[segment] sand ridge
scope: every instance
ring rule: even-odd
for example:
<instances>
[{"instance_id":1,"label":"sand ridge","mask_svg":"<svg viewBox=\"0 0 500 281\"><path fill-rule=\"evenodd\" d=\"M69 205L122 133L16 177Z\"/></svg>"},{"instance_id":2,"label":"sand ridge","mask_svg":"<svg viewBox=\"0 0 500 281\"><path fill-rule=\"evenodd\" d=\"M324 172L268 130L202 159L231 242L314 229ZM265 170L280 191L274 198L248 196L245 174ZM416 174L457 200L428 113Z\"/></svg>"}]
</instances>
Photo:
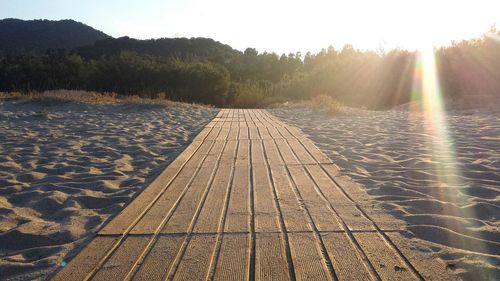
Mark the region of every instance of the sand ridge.
<instances>
[{"instance_id":1,"label":"sand ridge","mask_svg":"<svg viewBox=\"0 0 500 281\"><path fill-rule=\"evenodd\" d=\"M157 175L183 150L202 127L216 115L217 110L200 107L164 107L138 104L112 105L87 105L71 102L59 102L47 104L37 101L14 100L1 102L0 111L0 279L14 278L29 279L42 278L58 267L67 254L73 255L110 216L120 211L125 204Z\"/></svg>"},{"instance_id":2,"label":"sand ridge","mask_svg":"<svg viewBox=\"0 0 500 281\"><path fill-rule=\"evenodd\" d=\"M465 278L477 280L491 280L499 277L500 265L500 204L499 200L500 182L500 115L493 111L456 110L448 112L445 119L448 135L444 142L426 129L432 125L425 122L424 116L407 111L364 112L356 115L334 116L314 112L308 109L298 108L294 109L279 109L271 111L283 120L301 128L339 168L341 173L348 176L361 186L385 209L408 224L407 228L415 237L413 244L423 252L437 253L458 273Z\"/></svg>"}]
</instances>

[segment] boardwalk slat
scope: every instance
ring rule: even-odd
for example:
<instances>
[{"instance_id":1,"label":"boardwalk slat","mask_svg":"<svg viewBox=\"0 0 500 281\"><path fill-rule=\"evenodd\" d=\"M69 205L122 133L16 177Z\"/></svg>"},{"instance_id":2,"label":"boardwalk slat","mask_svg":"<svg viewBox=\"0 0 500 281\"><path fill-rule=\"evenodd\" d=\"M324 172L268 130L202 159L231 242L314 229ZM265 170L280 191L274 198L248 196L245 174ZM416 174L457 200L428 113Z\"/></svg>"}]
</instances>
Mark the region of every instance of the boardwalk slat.
<instances>
[{"instance_id":1,"label":"boardwalk slat","mask_svg":"<svg viewBox=\"0 0 500 281\"><path fill-rule=\"evenodd\" d=\"M93 280L123 280L135 264L137 260L150 240L150 237L128 237L118 249L114 253L107 262L103 265L92 279Z\"/></svg>"},{"instance_id":2,"label":"boardwalk slat","mask_svg":"<svg viewBox=\"0 0 500 281\"><path fill-rule=\"evenodd\" d=\"M211 151L207 158L205 160L209 160L208 168L200 169L200 170L188 188L184 196L179 203L172 216L163 228L162 233L182 233L186 232L191 223L206 188L209 188L209 182L216 170L217 159L222 151L223 147L221 142L221 146L214 151ZM208 163L205 161L202 166Z\"/></svg>"},{"instance_id":3,"label":"boardwalk slat","mask_svg":"<svg viewBox=\"0 0 500 281\"><path fill-rule=\"evenodd\" d=\"M301 166L289 166L288 168L299 192L300 193L309 212L315 224L319 231L336 231L343 230L335 213L330 210L326 202L315 189L314 184Z\"/></svg>"},{"instance_id":4,"label":"boardwalk slat","mask_svg":"<svg viewBox=\"0 0 500 281\"><path fill-rule=\"evenodd\" d=\"M262 165L253 167L253 180L254 200L255 228L256 232L279 232L278 219L279 215L275 207L271 183L268 173L267 167Z\"/></svg>"},{"instance_id":5,"label":"boardwalk slat","mask_svg":"<svg viewBox=\"0 0 500 281\"><path fill-rule=\"evenodd\" d=\"M396 254L382 238L377 233L354 233L355 238L361 246L377 272L383 280L418 280L411 272L409 268L402 262Z\"/></svg>"},{"instance_id":6,"label":"boardwalk slat","mask_svg":"<svg viewBox=\"0 0 500 281\"><path fill-rule=\"evenodd\" d=\"M290 244L295 272L298 280L331 280L325 263L321 255L320 250L317 246L317 242L312 233L291 233L289 236Z\"/></svg>"},{"instance_id":7,"label":"boardwalk slat","mask_svg":"<svg viewBox=\"0 0 500 281\"><path fill-rule=\"evenodd\" d=\"M271 165L282 165L283 163L281 159L281 157L277 148L273 140L269 139L270 140L263 140L263 143L266 153L267 162Z\"/></svg>"},{"instance_id":8,"label":"boardwalk slat","mask_svg":"<svg viewBox=\"0 0 500 281\"><path fill-rule=\"evenodd\" d=\"M225 232L248 232L249 228L250 208L249 204L250 190L250 171L249 166L236 166L235 168L232 186L228 208L226 215Z\"/></svg>"},{"instance_id":9,"label":"boardwalk slat","mask_svg":"<svg viewBox=\"0 0 500 281\"><path fill-rule=\"evenodd\" d=\"M255 280L290 280L289 272L283 242L279 233L257 233L256 238L256 251Z\"/></svg>"},{"instance_id":10,"label":"boardwalk slat","mask_svg":"<svg viewBox=\"0 0 500 281\"><path fill-rule=\"evenodd\" d=\"M249 234L224 234L222 242L221 251L218 259L217 266L214 278L216 280L226 281L237 280L249 280L249 260L250 256L249 245Z\"/></svg>"},{"instance_id":11,"label":"boardwalk slat","mask_svg":"<svg viewBox=\"0 0 500 281\"><path fill-rule=\"evenodd\" d=\"M194 235L191 239L176 271L173 280L205 280L208 275L212 257L213 250L216 242L216 235L206 235L203 234L199 235Z\"/></svg>"},{"instance_id":12,"label":"boardwalk slat","mask_svg":"<svg viewBox=\"0 0 500 281\"><path fill-rule=\"evenodd\" d=\"M285 225L287 231L312 231L308 223L307 223L305 211L298 201L296 196L292 188L291 183L286 170L285 166L271 166L272 175L276 189L280 206L282 211Z\"/></svg>"},{"instance_id":13,"label":"boardwalk slat","mask_svg":"<svg viewBox=\"0 0 500 281\"><path fill-rule=\"evenodd\" d=\"M97 237L91 241L71 262L58 273L52 280L59 281L78 280L82 280L89 274L102 258L106 255L107 251L111 249L118 240L118 238L112 237Z\"/></svg>"},{"instance_id":14,"label":"boardwalk slat","mask_svg":"<svg viewBox=\"0 0 500 281\"><path fill-rule=\"evenodd\" d=\"M327 175L323 172L319 166L315 165L311 166L307 166L306 168L316 183L318 187L325 196L333 208L349 228L351 230L373 230L374 228L371 221L370 221L356 208L355 204L346 197L343 194L335 183L330 180Z\"/></svg>"},{"instance_id":15,"label":"boardwalk slat","mask_svg":"<svg viewBox=\"0 0 500 281\"><path fill-rule=\"evenodd\" d=\"M229 141L226 146L222 156L220 165L216 172L213 182L195 226L194 232L217 232L221 219L224 203L229 186L231 183L232 175L231 177L237 147L237 143L233 141Z\"/></svg>"},{"instance_id":16,"label":"boardwalk slat","mask_svg":"<svg viewBox=\"0 0 500 281\"><path fill-rule=\"evenodd\" d=\"M373 276L370 273L369 269L356 248L345 233L322 233L322 239L324 243L331 261L336 272L336 274L339 280L375 280Z\"/></svg>"},{"instance_id":17,"label":"boardwalk slat","mask_svg":"<svg viewBox=\"0 0 500 281\"><path fill-rule=\"evenodd\" d=\"M275 141L276 143L283 160L286 165L295 165L300 164L300 163L294 155L291 149L286 140L282 139L276 139Z\"/></svg>"},{"instance_id":18,"label":"boardwalk slat","mask_svg":"<svg viewBox=\"0 0 500 281\"><path fill-rule=\"evenodd\" d=\"M175 258L184 240L185 236L163 236L158 238L155 244L133 278L133 280L164 280L169 271L173 261Z\"/></svg>"}]
</instances>

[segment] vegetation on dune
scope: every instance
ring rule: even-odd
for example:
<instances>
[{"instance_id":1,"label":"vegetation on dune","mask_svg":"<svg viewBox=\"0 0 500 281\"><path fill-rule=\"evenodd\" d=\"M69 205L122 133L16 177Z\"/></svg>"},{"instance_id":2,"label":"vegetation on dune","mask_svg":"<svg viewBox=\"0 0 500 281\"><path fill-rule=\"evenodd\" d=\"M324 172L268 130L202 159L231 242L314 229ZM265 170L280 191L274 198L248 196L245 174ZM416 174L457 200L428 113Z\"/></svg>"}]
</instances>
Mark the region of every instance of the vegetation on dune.
<instances>
[{"instance_id":1,"label":"vegetation on dune","mask_svg":"<svg viewBox=\"0 0 500 281\"><path fill-rule=\"evenodd\" d=\"M273 53L259 53L250 47L242 53L212 39L198 38L187 38L147 40L136 40L125 37L116 39L105 39L92 45L68 51L51 49L40 55L34 54L6 55L0 58L0 91L43 91L57 89L71 89L117 93L121 95L137 95L141 97L156 98L160 92L167 99L234 107L260 107L282 101L311 99L317 96L328 96L347 106L362 107L370 109L384 109L410 101L418 55L415 51L394 50L384 53L358 50L346 45L341 51L330 47L316 54L307 53L304 57L299 53L279 56ZM500 63L499 32L492 30L489 35L477 40L464 41L436 51L438 73L445 98L452 98L475 95L498 95L500 91ZM326 102L325 97L320 97L312 103Z\"/></svg>"},{"instance_id":2,"label":"vegetation on dune","mask_svg":"<svg viewBox=\"0 0 500 281\"><path fill-rule=\"evenodd\" d=\"M166 99L164 93L159 93L156 98L143 98L136 95L119 95L115 93L72 90L52 90L54 91L34 92L0 92L0 105L3 100L13 100L32 101L45 106L57 105L62 103L73 102L92 105L121 105L134 104L169 107L191 107L209 108L210 106L194 103L186 103L173 101Z\"/></svg>"}]
</instances>

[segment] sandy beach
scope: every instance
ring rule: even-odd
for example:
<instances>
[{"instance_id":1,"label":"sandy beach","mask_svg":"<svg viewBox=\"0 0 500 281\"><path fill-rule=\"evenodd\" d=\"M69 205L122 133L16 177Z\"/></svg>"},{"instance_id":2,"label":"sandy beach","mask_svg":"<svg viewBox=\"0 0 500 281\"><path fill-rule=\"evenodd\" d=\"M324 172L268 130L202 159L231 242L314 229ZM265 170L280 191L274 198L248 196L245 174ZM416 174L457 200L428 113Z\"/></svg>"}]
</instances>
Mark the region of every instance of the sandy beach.
<instances>
[{"instance_id":1,"label":"sandy beach","mask_svg":"<svg viewBox=\"0 0 500 281\"><path fill-rule=\"evenodd\" d=\"M136 104L108 105L88 105L71 102L11 100L0 102L0 205L0 280L23 280L44 279L68 258L74 256L92 237L95 232L146 186L189 144L192 139L216 114L217 110L196 106L180 106L166 107Z\"/></svg>"},{"instance_id":2,"label":"sandy beach","mask_svg":"<svg viewBox=\"0 0 500 281\"><path fill-rule=\"evenodd\" d=\"M433 125L428 123L422 114L406 110L378 112L367 111L345 116L333 116L303 108L274 109L272 113L290 124L299 127L338 166L343 174L347 175L366 189L369 194L385 209L408 224L408 230L414 235L412 249L435 254L448 263L450 269L466 280L493 280L499 277L500 267L500 114L493 111L457 110L448 112L442 125L447 127L438 135L432 134L429 129Z\"/></svg>"}]
</instances>

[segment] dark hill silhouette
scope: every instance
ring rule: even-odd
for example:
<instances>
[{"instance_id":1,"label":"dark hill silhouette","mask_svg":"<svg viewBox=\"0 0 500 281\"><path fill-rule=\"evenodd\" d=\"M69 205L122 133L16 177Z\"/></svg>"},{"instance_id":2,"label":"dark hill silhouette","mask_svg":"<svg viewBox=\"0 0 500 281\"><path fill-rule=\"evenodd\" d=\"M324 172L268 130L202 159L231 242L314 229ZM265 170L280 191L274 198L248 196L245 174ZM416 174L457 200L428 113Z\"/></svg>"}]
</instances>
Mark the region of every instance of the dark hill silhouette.
<instances>
[{"instance_id":1,"label":"dark hill silhouette","mask_svg":"<svg viewBox=\"0 0 500 281\"><path fill-rule=\"evenodd\" d=\"M27 20L13 19L9 18L0 20L0 53L9 54L17 54L29 52L36 53L42 53L49 49L65 49L70 50L80 46L89 45L99 40L110 38L110 36L85 24L71 20L60 20L56 21L46 20Z\"/></svg>"},{"instance_id":2,"label":"dark hill silhouette","mask_svg":"<svg viewBox=\"0 0 500 281\"><path fill-rule=\"evenodd\" d=\"M229 46L208 38L165 38L144 40L140 40L127 37L123 37L115 39L111 38L97 41L94 45L84 46L76 49L77 53L84 58L89 59L96 59L103 55L108 56L114 56L119 54L123 51L133 51L139 54L166 57L174 57L182 59L199 58L203 58L222 63L226 63L233 58L242 53Z\"/></svg>"}]
</instances>

